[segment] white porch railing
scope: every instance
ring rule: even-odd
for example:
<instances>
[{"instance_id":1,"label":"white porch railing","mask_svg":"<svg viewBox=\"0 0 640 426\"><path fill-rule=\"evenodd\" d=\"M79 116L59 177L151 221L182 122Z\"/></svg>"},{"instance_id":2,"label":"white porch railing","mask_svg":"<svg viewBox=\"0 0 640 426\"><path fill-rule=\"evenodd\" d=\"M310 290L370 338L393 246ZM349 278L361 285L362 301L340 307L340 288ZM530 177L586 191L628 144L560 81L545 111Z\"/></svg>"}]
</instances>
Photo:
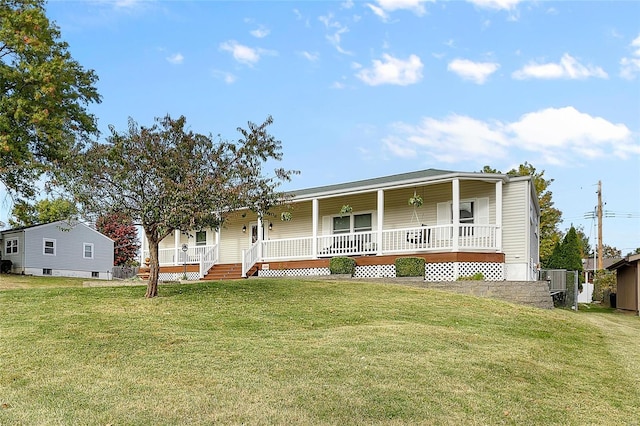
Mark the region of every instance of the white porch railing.
<instances>
[{"instance_id":1,"label":"white porch railing","mask_svg":"<svg viewBox=\"0 0 640 426\"><path fill-rule=\"evenodd\" d=\"M312 249L313 237L303 237L301 238L295 238L263 241L263 248L262 257L269 260L286 259L307 259L312 257Z\"/></svg>"},{"instance_id":2,"label":"white porch railing","mask_svg":"<svg viewBox=\"0 0 640 426\"><path fill-rule=\"evenodd\" d=\"M453 237L453 225L424 226L386 230L382 231L382 241L378 242L379 234L375 231L338 234L317 237L317 257L329 257L341 255L359 255L392 254L443 251L451 251L455 248L465 250L499 250L497 243L498 226L494 225L485 225L469 224L459 226L457 241ZM262 241L263 250L262 257L256 261L265 261L307 259L313 258L312 248L313 237L309 237Z\"/></svg>"},{"instance_id":3,"label":"white porch railing","mask_svg":"<svg viewBox=\"0 0 640 426\"><path fill-rule=\"evenodd\" d=\"M213 266L219 261L219 250L217 245L214 245L202 254L199 263L199 272L200 278L204 278L204 277Z\"/></svg>"},{"instance_id":4,"label":"white porch railing","mask_svg":"<svg viewBox=\"0 0 640 426\"><path fill-rule=\"evenodd\" d=\"M201 259L206 258L213 248L217 253L217 245L204 245L200 246L189 247L186 253L179 248L178 249L176 258L176 251L174 248L164 249L159 249L158 256L160 266L174 266L183 265L184 263L191 264L195 264L199 263ZM149 252L147 249L143 254L143 259L149 256Z\"/></svg>"},{"instance_id":5,"label":"white porch railing","mask_svg":"<svg viewBox=\"0 0 640 426\"><path fill-rule=\"evenodd\" d=\"M261 256L261 241L256 241L258 242L253 243L249 249L242 251L242 277L246 277L247 272L260 260Z\"/></svg>"}]
</instances>

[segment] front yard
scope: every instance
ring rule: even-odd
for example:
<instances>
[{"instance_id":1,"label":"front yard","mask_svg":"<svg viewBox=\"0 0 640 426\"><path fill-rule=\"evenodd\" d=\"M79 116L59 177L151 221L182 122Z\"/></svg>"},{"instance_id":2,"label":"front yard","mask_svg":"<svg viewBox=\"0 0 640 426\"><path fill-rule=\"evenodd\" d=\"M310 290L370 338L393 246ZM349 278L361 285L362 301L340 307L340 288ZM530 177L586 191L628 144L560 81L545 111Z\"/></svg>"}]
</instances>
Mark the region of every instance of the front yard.
<instances>
[{"instance_id":1,"label":"front yard","mask_svg":"<svg viewBox=\"0 0 640 426\"><path fill-rule=\"evenodd\" d=\"M80 288L81 282L44 282L28 277L19 290L0 290L0 424L522 424L634 424L640 421L640 318L621 314L540 310L496 301L393 285L277 279L260 279L161 286L158 299L144 300L144 287ZM0 276L0 288L17 288Z\"/></svg>"}]
</instances>

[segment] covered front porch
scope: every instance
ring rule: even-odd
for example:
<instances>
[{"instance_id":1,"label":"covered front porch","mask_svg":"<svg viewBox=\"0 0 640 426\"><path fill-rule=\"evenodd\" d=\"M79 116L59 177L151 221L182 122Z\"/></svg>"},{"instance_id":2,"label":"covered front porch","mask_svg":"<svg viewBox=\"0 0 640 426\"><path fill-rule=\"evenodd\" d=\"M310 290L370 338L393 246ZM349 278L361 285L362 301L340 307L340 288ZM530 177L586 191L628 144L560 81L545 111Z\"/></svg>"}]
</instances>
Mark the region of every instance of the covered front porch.
<instances>
[{"instance_id":1,"label":"covered front porch","mask_svg":"<svg viewBox=\"0 0 640 426\"><path fill-rule=\"evenodd\" d=\"M425 203L423 215L419 216L415 207L407 206L405 197L416 192L415 187L382 189L349 195L314 196L296 201L296 220L273 223L257 215L252 220L245 212L233 219L220 231L211 233L195 232L195 245L184 243L194 236L176 231L173 236L173 244L159 250L160 266L198 264L201 278L217 263L231 263L222 259L221 252L230 258L230 253L237 252L242 255L232 262L241 262L243 277L257 263L297 260L309 260L341 256L377 256L464 252L497 253L502 252L502 180L490 183L469 182L461 198L461 180L453 179L448 182L440 182L421 188L423 193L431 195L434 201ZM341 203L354 199L355 209L347 213L336 213Z\"/></svg>"}]
</instances>

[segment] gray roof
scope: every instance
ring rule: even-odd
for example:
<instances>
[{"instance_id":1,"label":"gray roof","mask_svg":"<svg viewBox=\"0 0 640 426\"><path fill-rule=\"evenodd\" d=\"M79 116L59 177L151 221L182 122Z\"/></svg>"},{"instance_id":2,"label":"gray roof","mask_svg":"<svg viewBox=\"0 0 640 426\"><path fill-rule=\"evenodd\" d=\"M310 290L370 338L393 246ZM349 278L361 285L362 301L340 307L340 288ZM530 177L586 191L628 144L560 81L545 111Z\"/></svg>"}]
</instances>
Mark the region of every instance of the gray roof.
<instances>
[{"instance_id":1,"label":"gray roof","mask_svg":"<svg viewBox=\"0 0 640 426\"><path fill-rule=\"evenodd\" d=\"M373 190L398 184L407 183L407 184L424 183L435 180L462 175L466 177L471 177L500 179L506 176L501 174L491 174L479 172L475 173L450 171L449 170L427 169L375 178L329 185L298 190L288 191L287 194L296 198L305 198L310 196L327 195L336 195L334 194L358 190Z\"/></svg>"}]
</instances>

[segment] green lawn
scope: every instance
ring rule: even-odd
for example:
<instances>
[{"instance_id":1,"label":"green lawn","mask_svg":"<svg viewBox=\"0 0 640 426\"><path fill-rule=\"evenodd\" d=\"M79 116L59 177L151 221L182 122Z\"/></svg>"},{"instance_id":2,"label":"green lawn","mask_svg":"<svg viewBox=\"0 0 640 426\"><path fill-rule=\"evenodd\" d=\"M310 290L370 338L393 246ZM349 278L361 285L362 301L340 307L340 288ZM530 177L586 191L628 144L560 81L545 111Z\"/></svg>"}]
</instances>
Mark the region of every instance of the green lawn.
<instances>
[{"instance_id":1,"label":"green lawn","mask_svg":"<svg viewBox=\"0 0 640 426\"><path fill-rule=\"evenodd\" d=\"M305 280L253 279L249 280L161 286L159 298L144 300L144 287L82 288L77 282L22 285L28 289L0 290L0 425L30 424L331 424L636 424L640 423L640 318L619 313L536 309L489 300L393 285Z\"/></svg>"}]
</instances>

